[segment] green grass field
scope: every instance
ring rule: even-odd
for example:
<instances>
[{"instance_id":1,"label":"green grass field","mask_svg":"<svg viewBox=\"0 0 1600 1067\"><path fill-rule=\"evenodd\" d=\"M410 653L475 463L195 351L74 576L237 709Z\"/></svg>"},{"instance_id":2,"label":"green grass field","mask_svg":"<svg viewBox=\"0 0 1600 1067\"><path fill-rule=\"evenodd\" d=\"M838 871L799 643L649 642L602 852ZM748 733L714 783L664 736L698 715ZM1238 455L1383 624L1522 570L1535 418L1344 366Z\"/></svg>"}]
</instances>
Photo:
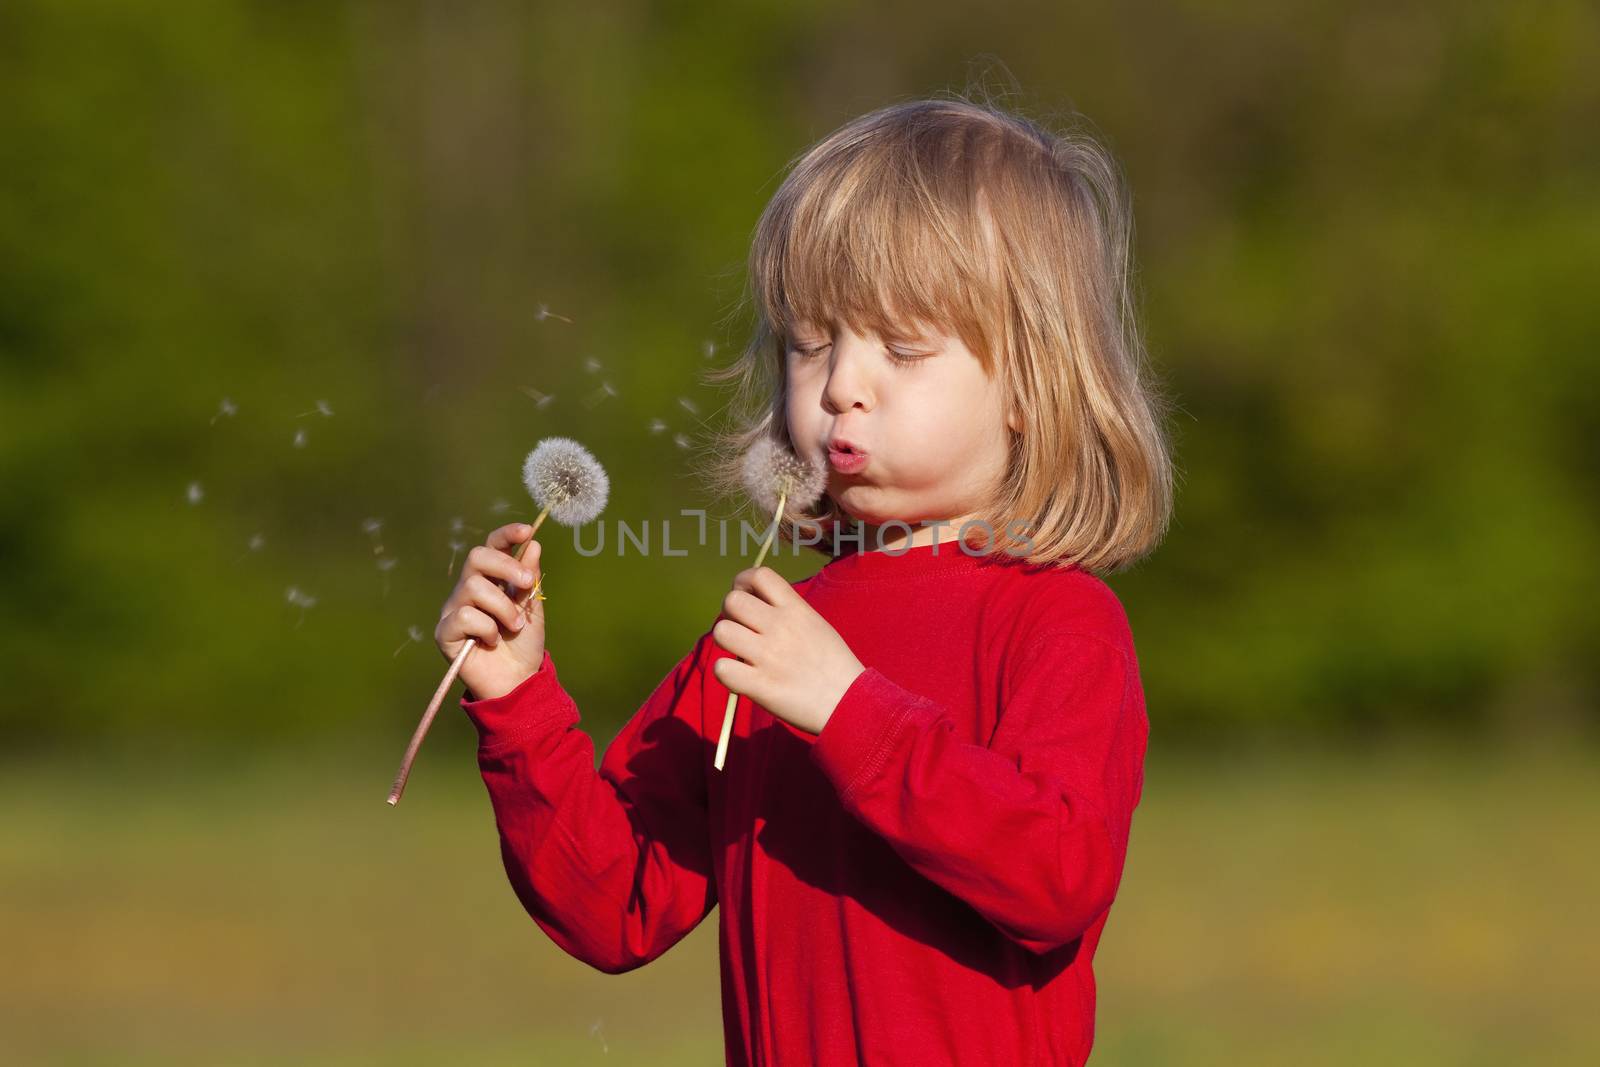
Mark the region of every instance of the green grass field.
<instances>
[{"instance_id":1,"label":"green grass field","mask_svg":"<svg viewBox=\"0 0 1600 1067\"><path fill-rule=\"evenodd\" d=\"M502 873L489 804L468 754L442 744L426 752L398 809L383 803L402 738L357 755L229 767L13 765L0 776L0 938L8 965L0 974L0 1028L8 1062L52 1064L709 1064L722 1062L714 916L655 964L621 977L596 973L556 949L523 913ZM1124 882L1097 960L1102 994L1094 1065L1592 1064L1600 1061L1600 760L1584 752L1483 756L1424 753L1357 756L1256 755L1225 760L1151 761Z\"/></svg>"}]
</instances>

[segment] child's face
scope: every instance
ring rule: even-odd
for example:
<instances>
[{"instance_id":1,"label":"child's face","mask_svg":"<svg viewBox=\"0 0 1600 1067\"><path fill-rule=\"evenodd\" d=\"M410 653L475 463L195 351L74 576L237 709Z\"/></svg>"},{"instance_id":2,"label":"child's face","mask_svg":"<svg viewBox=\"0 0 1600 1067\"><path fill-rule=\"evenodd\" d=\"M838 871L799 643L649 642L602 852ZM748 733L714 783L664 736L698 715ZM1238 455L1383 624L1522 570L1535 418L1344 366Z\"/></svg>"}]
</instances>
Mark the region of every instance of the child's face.
<instances>
[{"instance_id":1,"label":"child's face","mask_svg":"<svg viewBox=\"0 0 1600 1067\"><path fill-rule=\"evenodd\" d=\"M895 519L912 525L925 520L959 520L970 517L982 497L1006 472L1010 428L1017 422L1008 416L1000 383L986 375L977 357L956 337L923 328L915 341L886 341L874 335L858 335L842 322L832 332L809 323L796 326L786 348L787 424L797 454L828 468L828 493L852 517L872 527ZM840 437L867 454L864 464L829 448Z\"/></svg>"}]
</instances>

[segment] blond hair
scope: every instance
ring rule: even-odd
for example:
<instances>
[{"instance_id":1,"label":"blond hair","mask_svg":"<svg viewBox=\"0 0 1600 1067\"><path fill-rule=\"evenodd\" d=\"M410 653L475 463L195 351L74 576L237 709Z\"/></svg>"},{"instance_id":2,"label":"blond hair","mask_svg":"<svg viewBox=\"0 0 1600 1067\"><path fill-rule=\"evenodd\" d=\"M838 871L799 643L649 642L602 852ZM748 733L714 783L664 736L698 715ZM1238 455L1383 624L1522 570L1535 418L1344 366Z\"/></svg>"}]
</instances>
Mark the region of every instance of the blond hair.
<instances>
[{"instance_id":1,"label":"blond hair","mask_svg":"<svg viewBox=\"0 0 1600 1067\"><path fill-rule=\"evenodd\" d=\"M785 360L790 331L797 322L846 323L889 340L911 336L910 322L928 323L961 339L990 376L999 373L1009 409L1021 416L1022 432L1012 433L1008 470L977 513L993 530L984 545L1040 564L1071 565L1097 572L1119 571L1152 550L1164 534L1171 515L1173 471L1164 426L1166 402L1150 384L1130 287L1132 215L1120 170L1110 153L1086 132L1058 133L997 107L956 97L895 103L855 119L800 154L759 219L749 255L746 300L756 308L757 326L739 358L707 379L738 384L732 427L721 435L705 473L719 492L739 494L739 456L763 435L791 448L785 420ZM783 533L792 540L799 525L840 523L847 518L826 495L817 508L787 510Z\"/></svg>"}]
</instances>

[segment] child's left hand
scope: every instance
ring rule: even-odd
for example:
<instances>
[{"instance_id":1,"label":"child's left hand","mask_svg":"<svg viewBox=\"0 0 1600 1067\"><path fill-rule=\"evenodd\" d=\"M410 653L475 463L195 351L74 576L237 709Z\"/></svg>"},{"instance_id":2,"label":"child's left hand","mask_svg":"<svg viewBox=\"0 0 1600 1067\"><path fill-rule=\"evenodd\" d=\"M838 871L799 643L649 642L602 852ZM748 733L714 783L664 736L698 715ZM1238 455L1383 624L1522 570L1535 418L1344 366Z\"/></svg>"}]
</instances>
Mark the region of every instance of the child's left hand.
<instances>
[{"instance_id":1,"label":"child's left hand","mask_svg":"<svg viewBox=\"0 0 1600 1067\"><path fill-rule=\"evenodd\" d=\"M818 735L843 695L864 667L835 629L810 606L784 577L765 566L746 569L737 575L723 605L725 616L711 630L716 644L738 658L721 658L712 666L715 678L730 690L749 697L776 716L799 729Z\"/></svg>"}]
</instances>

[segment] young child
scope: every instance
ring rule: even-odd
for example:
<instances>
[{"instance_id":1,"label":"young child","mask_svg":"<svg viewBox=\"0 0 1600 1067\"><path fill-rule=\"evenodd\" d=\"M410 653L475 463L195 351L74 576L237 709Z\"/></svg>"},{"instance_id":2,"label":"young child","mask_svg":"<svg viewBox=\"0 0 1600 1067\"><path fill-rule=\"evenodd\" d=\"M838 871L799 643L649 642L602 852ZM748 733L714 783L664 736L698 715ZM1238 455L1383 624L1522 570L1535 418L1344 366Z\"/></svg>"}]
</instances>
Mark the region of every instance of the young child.
<instances>
[{"instance_id":1,"label":"young child","mask_svg":"<svg viewBox=\"0 0 1600 1067\"><path fill-rule=\"evenodd\" d=\"M504 525L471 553L435 634L447 660L470 635L483 644L461 670L510 881L533 921L567 953L609 974L631 970L667 951L718 905L726 1062L782 1065L1083 1064L1091 1050L1096 992L1091 964L1123 871L1133 811L1141 796L1148 725L1131 631L1119 600L1099 576L1147 555L1167 529L1172 479L1161 399L1148 383L1128 285L1128 204L1116 163L1090 136L1058 134L986 104L941 98L893 105L853 121L800 156L760 219L749 262L760 328L730 373L757 407L729 444L729 456L764 434L829 470L821 505L786 514L786 536L805 526L831 536L820 573L794 584L765 566L739 573L718 617L613 740L596 771L593 745L547 651L543 602L519 611L496 580L529 590L540 572L538 543L511 557L529 526ZM729 690L741 695L724 770L712 767Z\"/></svg>"}]
</instances>

